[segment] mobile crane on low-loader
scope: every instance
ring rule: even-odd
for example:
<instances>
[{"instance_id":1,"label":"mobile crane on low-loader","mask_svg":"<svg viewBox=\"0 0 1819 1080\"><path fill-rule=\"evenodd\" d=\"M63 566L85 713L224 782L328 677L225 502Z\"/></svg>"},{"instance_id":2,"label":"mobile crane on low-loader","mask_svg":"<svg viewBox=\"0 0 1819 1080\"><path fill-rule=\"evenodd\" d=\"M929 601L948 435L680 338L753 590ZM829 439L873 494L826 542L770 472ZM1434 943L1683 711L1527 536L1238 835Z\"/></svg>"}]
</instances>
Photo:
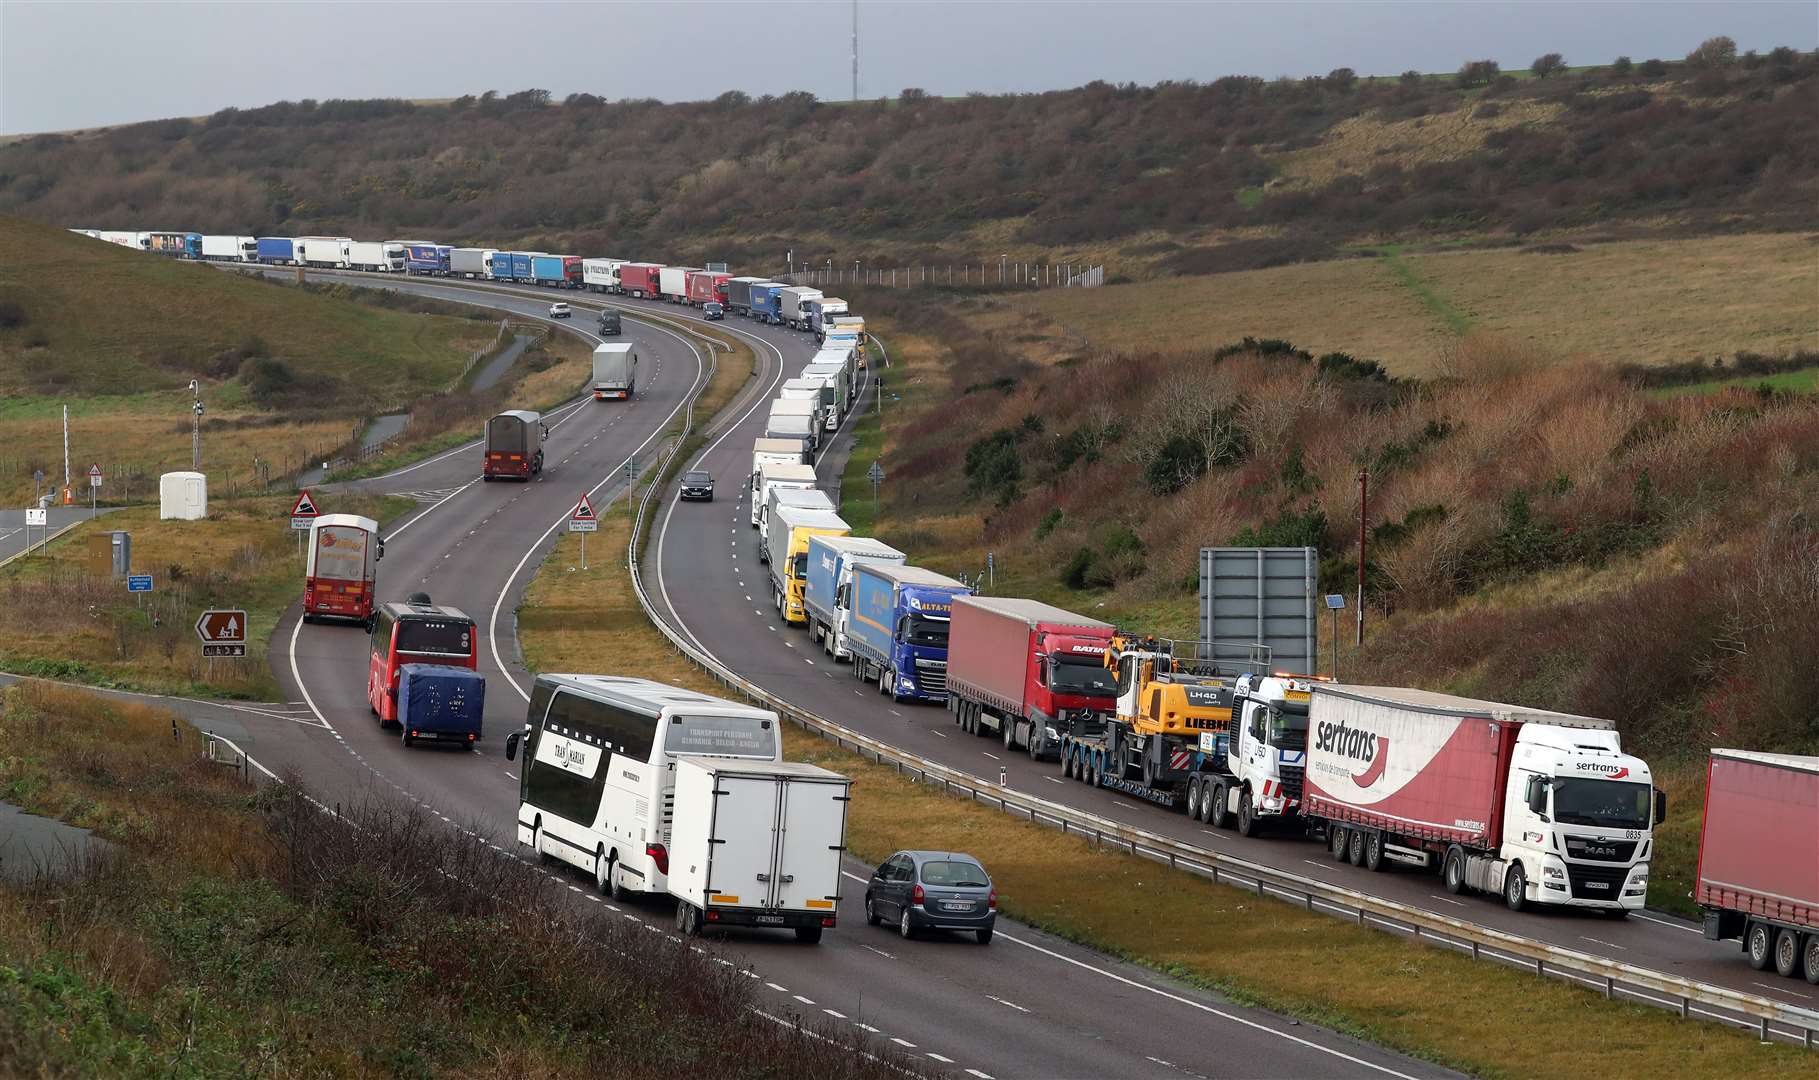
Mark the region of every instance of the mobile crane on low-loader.
<instances>
[{"instance_id":1,"label":"mobile crane on low-loader","mask_svg":"<svg viewBox=\"0 0 1819 1080\"><path fill-rule=\"evenodd\" d=\"M1117 673L1116 707L1111 716L1081 716L1070 719L1061 738L1060 753L1064 775L1113 789L1174 809L1186 791L1197 790L1202 777L1225 775L1224 729L1230 715L1233 672L1268 666L1260 646L1205 642L1180 642L1115 633L1103 651L1103 664Z\"/></svg>"},{"instance_id":2,"label":"mobile crane on low-loader","mask_svg":"<svg viewBox=\"0 0 1819 1080\"><path fill-rule=\"evenodd\" d=\"M1232 685L1224 777L1203 778L1188 810L1220 828L1234 821L1247 834L1270 820L1325 837L1333 858L1376 871L1388 860L1440 869L1447 891L1457 894L1468 888L1498 894L1516 911L1531 903L1601 909L1618 916L1644 906L1653 829L1665 817L1665 796L1653 788L1648 764L1624 752L1611 721L1405 688L1335 685L1298 676L1249 674Z\"/></svg>"}]
</instances>

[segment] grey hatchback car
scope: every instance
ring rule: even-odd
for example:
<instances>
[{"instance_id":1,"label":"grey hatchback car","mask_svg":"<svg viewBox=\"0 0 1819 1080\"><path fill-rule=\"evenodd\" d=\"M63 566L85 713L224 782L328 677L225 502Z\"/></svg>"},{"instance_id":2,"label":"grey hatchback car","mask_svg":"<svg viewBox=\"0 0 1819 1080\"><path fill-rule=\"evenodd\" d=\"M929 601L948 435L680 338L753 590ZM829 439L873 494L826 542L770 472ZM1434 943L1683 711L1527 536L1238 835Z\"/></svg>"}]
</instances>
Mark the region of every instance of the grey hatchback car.
<instances>
[{"instance_id":1,"label":"grey hatchback car","mask_svg":"<svg viewBox=\"0 0 1819 1080\"><path fill-rule=\"evenodd\" d=\"M894 854L875 870L867 886L864 904L868 924L875 925L891 920L905 939L926 928L975 932L979 944L989 944L995 928L997 897L990 878L978 861L968 854L938 851L905 851Z\"/></svg>"}]
</instances>

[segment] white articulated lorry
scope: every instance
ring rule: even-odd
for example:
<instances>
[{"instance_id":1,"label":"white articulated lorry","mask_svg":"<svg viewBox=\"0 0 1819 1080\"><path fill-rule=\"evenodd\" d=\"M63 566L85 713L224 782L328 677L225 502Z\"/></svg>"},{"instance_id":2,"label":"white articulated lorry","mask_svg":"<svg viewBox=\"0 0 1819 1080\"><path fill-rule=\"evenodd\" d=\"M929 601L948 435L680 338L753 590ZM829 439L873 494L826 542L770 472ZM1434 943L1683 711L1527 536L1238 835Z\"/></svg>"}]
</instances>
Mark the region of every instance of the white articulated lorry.
<instances>
[{"instance_id":1,"label":"white articulated lorry","mask_svg":"<svg viewBox=\"0 0 1819 1080\"><path fill-rule=\"evenodd\" d=\"M851 780L811 764L790 762L764 763L684 754L675 758L674 814L669 851L668 891L677 901L676 929L687 936L713 926L790 928L802 942L819 942L825 929L835 927Z\"/></svg>"},{"instance_id":2,"label":"white articulated lorry","mask_svg":"<svg viewBox=\"0 0 1819 1080\"><path fill-rule=\"evenodd\" d=\"M752 469L748 477L748 500L750 504L750 522L753 529L758 527L763 504L762 471L765 465L804 464L801 443L797 440L756 438L753 446Z\"/></svg>"},{"instance_id":3,"label":"white articulated lorry","mask_svg":"<svg viewBox=\"0 0 1819 1080\"><path fill-rule=\"evenodd\" d=\"M799 419L809 441L811 451L818 448L822 432L820 396L811 398L792 399L781 397L773 401L770 408L770 422L774 425L795 418Z\"/></svg>"},{"instance_id":4,"label":"white articulated lorry","mask_svg":"<svg viewBox=\"0 0 1819 1080\"><path fill-rule=\"evenodd\" d=\"M1243 832L1272 819L1324 832L1332 856L1375 871L1388 861L1439 868L1449 893L1472 889L1501 895L1513 910L1530 903L1595 908L1620 916L1645 904L1653 827L1665 817L1665 797L1653 788L1648 763L1624 753L1612 722L1408 688L1333 685L1284 675L1246 675L1232 686L1232 724L1226 733L1202 733L1202 743L1227 738L1228 777L1199 801L1205 817L1221 827L1235 820Z\"/></svg>"},{"instance_id":5,"label":"white articulated lorry","mask_svg":"<svg viewBox=\"0 0 1819 1080\"><path fill-rule=\"evenodd\" d=\"M751 513L751 525L762 530L771 493L778 488L812 489L816 487L817 479L814 467L800 463L799 458L792 457L787 461L766 461L759 468L753 490Z\"/></svg>"}]
</instances>

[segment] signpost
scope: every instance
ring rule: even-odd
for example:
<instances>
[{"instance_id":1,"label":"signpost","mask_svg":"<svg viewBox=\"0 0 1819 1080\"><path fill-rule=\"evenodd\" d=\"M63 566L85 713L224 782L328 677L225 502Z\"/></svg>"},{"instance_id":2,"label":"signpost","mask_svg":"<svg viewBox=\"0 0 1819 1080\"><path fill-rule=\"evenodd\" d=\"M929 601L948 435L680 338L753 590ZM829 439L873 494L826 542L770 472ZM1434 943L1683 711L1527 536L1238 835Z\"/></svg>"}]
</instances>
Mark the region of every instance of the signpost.
<instances>
[{"instance_id":1,"label":"signpost","mask_svg":"<svg viewBox=\"0 0 1819 1080\"><path fill-rule=\"evenodd\" d=\"M202 613L195 625L195 631L202 644L203 657L235 657L244 658L246 654L246 612L242 610L209 610Z\"/></svg>"},{"instance_id":2,"label":"signpost","mask_svg":"<svg viewBox=\"0 0 1819 1080\"><path fill-rule=\"evenodd\" d=\"M1333 647L1333 668L1332 675L1336 681L1339 677L1339 625L1338 620L1339 612L1345 608L1345 598L1343 594L1325 594L1325 605L1332 613Z\"/></svg>"},{"instance_id":3,"label":"signpost","mask_svg":"<svg viewBox=\"0 0 1819 1080\"><path fill-rule=\"evenodd\" d=\"M291 529L305 531L309 530L314 519L319 516L319 512L308 489L304 489L300 494L291 512Z\"/></svg>"},{"instance_id":4,"label":"signpost","mask_svg":"<svg viewBox=\"0 0 1819 1080\"><path fill-rule=\"evenodd\" d=\"M97 504L98 490L103 480L103 474L99 467L98 463L92 463L87 475L91 492L91 521L97 516Z\"/></svg>"},{"instance_id":5,"label":"signpost","mask_svg":"<svg viewBox=\"0 0 1819 1080\"><path fill-rule=\"evenodd\" d=\"M588 569L585 555L587 534L598 530L597 515L584 491L571 513L568 523L568 531L581 534L580 545L581 569Z\"/></svg>"},{"instance_id":6,"label":"signpost","mask_svg":"<svg viewBox=\"0 0 1819 1080\"><path fill-rule=\"evenodd\" d=\"M995 560L993 552L988 551L987 556L988 588L995 588Z\"/></svg>"},{"instance_id":7,"label":"signpost","mask_svg":"<svg viewBox=\"0 0 1819 1080\"><path fill-rule=\"evenodd\" d=\"M885 473L878 461L874 461L868 470L866 475L873 488L874 503L878 498L880 486L885 477Z\"/></svg>"},{"instance_id":8,"label":"signpost","mask_svg":"<svg viewBox=\"0 0 1819 1080\"><path fill-rule=\"evenodd\" d=\"M139 575L128 575L126 579L127 589L130 594L135 594L135 600L138 607L142 608L144 595L153 591L153 577L149 574L141 574Z\"/></svg>"},{"instance_id":9,"label":"signpost","mask_svg":"<svg viewBox=\"0 0 1819 1080\"><path fill-rule=\"evenodd\" d=\"M25 551L29 554L32 548L31 529L35 526L42 530L40 543L47 546L48 540L48 510L42 505L26 509L26 542Z\"/></svg>"}]
</instances>

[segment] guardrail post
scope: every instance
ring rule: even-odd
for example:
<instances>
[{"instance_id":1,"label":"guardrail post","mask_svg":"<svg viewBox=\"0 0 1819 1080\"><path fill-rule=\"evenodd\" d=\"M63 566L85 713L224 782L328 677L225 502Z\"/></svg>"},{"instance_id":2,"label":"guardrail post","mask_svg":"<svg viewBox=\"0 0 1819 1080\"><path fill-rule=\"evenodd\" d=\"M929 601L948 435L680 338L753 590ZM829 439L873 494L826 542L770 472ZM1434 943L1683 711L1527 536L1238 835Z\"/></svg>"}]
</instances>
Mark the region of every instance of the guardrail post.
<instances>
[{"instance_id":1,"label":"guardrail post","mask_svg":"<svg viewBox=\"0 0 1819 1080\"><path fill-rule=\"evenodd\" d=\"M1534 962L1536 975L1541 976L1545 975L1544 962L1541 958L1537 958Z\"/></svg>"},{"instance_id":2,"label":"guardrail post","mask_svg":"<svg viewBox=\"0 0 1819 1080\"><path fill-rule=\"evenodd\" d=\"M1472 959L1476 960L1480 959L1480 947L1478 942L1474 940L1470 942Z\"/></svg>"},{"instance_id":3,"label":"guardrail post","mask_svg":"<svg viewBox=\"0 0 1819 1080\"><path fill-rule=\"evenodd\" d=\"M1604 996L1609 1000L1614 999L1615 981L1613 977L1607 975L1605 978Z\"/></svg>"},{"instance_id":4,"label":"guardrail post","mask_svg":"<svg viewBox=\"0 0 1819 1080\"><path fill-rule=\"evenodd\" d=\"M1766 1042L1770 1041L1770 1024L1768 1016L1762 1016L1759 1021L1759 1028L1761 1041Z\"/></svg>"}]
</instances>

